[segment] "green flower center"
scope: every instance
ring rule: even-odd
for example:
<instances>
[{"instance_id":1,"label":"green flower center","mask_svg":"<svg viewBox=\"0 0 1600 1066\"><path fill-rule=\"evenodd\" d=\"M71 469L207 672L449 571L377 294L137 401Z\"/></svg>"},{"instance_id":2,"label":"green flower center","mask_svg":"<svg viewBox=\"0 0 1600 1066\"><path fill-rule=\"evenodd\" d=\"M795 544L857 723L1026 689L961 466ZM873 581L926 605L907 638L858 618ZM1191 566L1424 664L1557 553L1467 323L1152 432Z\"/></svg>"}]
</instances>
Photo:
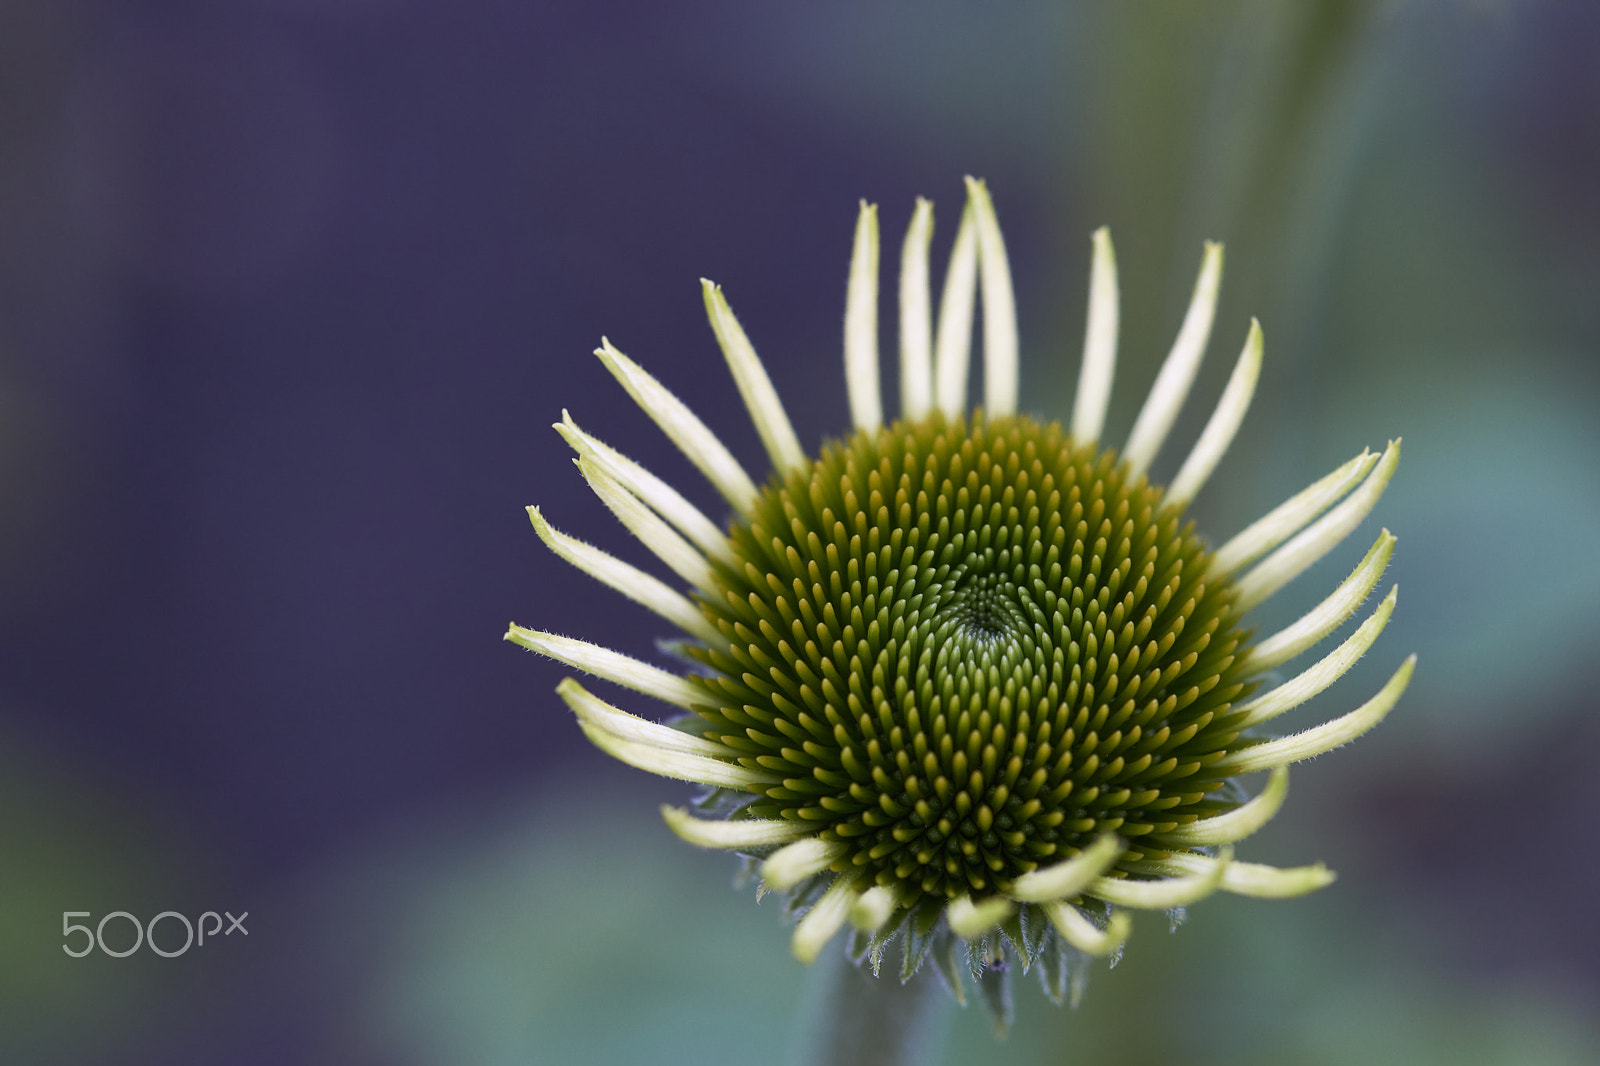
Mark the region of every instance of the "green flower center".
<instances>
[{"instance_id":1,"label":"green flower center","mask_svg":"<svg viewBox=\"0 0 1600 1066\"><path fill-rule=\"evenodd\" d=\"M1017 875L1068 858L1109 830L1155 856L1165 853L1149 838L1228 807L1210 796L1225 780L1206 769L1240 744L1224 713L1244 689L1236 653L1245 635L1232 621L1232 594L1226 580L1207 580L1209 553L1143 476L1130 482L1115 453L1075 444L1060 426L1023 417L985 418L970 421L931 417L828 443L812 466L768 484L751 515L730 530L738 567L716 566L722 595L700 601L727 644L694 650L710 673L694 679L706 692L704 734L742 752L742 764L784 775L746 808L750 817L794 819L851 849L833 867L900 890L905 901L1007 892Z\"/></svg>"}]
</instances>

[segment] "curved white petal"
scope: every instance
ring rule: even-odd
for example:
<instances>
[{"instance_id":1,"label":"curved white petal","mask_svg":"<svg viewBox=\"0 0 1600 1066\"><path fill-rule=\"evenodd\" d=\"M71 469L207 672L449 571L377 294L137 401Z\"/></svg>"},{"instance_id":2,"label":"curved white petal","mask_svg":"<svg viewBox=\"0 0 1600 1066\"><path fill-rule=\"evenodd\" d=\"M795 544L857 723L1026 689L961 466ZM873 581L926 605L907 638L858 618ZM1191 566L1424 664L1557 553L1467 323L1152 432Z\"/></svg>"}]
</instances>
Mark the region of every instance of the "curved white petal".
<instances>
[{"instance_id":1,"label":"curved white petal","mask_svg":"<svg viewBox=\"0 0 1600 1066\"><path fill-rule=\"evenodd\" d=\"M1115 905L1132 908L1164 910L1191 904L1215 892L1222 882L1226 867L1232 856L1232 846L1224 846L1218 868L1197 874L1146 881L1102 877L1091 883L1086 893Z\"/></svg>"},{"instance_id":2,"label":"curved white petal","mask_svg":"<svg viewBox=\"0 0 1600 1066\"><path fill-rule=\"evenodd\" d=\"M900 322L899 333L900 363L901 414L907 420L920 420L932 407L932 308L930 282L929 250L933 233L933 204L919 196L903 243L899 287Z\"/></svg>"},{"instance_id":3,"label":"curved white petal","mask_svg":"<svg viewBox=\"0 0 1600 1066\"><path fill-rule=\"evenodd\" d=\"M1070 434L1082 444L1097 441L1101 432L1113 382L1119 325L1119 293L1115 255L1108 228L1103 226L1092 235L1093 247L1085 342Z\"/></svg>"},{"instance_id":4,"label":"curved white petal","mask_svg":"<svg viewBox=\"0 0 1600 1066\"><path fill-rule=\"evenodd\" d=\"M865 932L877 932L891 918L898 905L898 896L892 888L876 884L862 893L852 905L849 915L850 922L857 928Z\"/></svg>"},{"instance_id":5,"label":"curved white petal","mask_svg":"<svg viewBox=\"0 0 1600 1066\"><path fill-rule=\"evenodd\" d=\"M1287 766L1275 766L1266 785L1261 793L1232 811L1197 821L1160 835L1156 838L1161 844L1182 847L1206 846L1237 842L1256 832L1276 815L1287 797L1289 776Z\"/></svg>"},{"instance_id":6,"label":"curved white petal","mask_svg":"<svg viewBox=\"0 0 1600 1066\"><path fill-rule=\"evenodd\" d=\"M1327 514L1297 535L1236 582L1239 610L1244 611L1262 602L1316 562L1354 530L1373 508L1392 477L1400 457L1400 439L1390 442L1379 462L1360 487Z\"/></svg>"},{"instance_id":7,"label":"curved white petal","mask_svg":"<svg viewBox=\"0 0 1600 1066\"><path fill-rule=\"evenodd\" d=\"M701 279L704 301L709 321L757 431L775 468L786 473L802 468L807 460L779 398L759 357L733 312L720 287L706 279Z\"/></svg>"},{"instance_id":8,"label":"curved white petal","mask_svg":"<svg viewBox=\"0 0 1600 1066\"><path fill-rule=\"evenodd\" d=\"M1253 561L1292 535L1340 499L1366 476L1380 457L1365 449L1361 453L1286 501L1233 537L1213 553L1211 565L1219 573L1229 573Z\"/></svg>"},{"instance_id":9,"label":"curved white petal","mask_svg":"<svg viewBox=\"0 0 1600 1066\"><path fill-rule=\"evenodd\" d=\"M1222 871L1221 889L1233 894L1257 898L1291 898L1301 896L1326 886L1336 880L1336 875L1323 864L1292 868L1280 868L1263 864L1227 861L1206 856L1178 853L1164 859L1130 864L1130 868L1153 874L1200 876Z\"/></svg>"},{"instance_id":10,"label":"curved white petal","mask_svg":"<svg viewBox=\"0 0 1600 1066\"><path fill-rule=\"evenodd\" d=\"M1371 700L1340 718L1290 736L1270 741L1230 754L1212 765L1211 770L1223 774L1244 773L1308 759L1345 744L1371 729L1389 713L1408 684L1416 661L1416 655L1411 655Z\"/></svg>"},{"instance_id":11,"label":"curved white petal","mask_svg":"<svg viewBox=\"0 0 1600 1066\"><path fill-rule=\"evenodd\" d=\"M1263 335L1257 320L1252 319L1246 342L1215 410L1183 465L1167 489L1165 502L1185 508L1200 491L1231 443L1249 407L1259 376L1263 352Z\"/></svg>"},{"instance_id":12,"label":"curved white petal","mask_svg":"<svg viewBox=\"0 0 1600 1066\"><path fill-rule=\"evenodd\" d=\"M879 232L876 206L862 200L854 240L848 281L844 327L844 348L847 391L854 426L858 429L877 430L883 419L879 377L878 326Z\"/></svg>"},{"instance_id":13,"label":"curved white petal","mask_svg":"<svg viewBox=\"0 0 1600 1066\"><path fill-rule=\"evenodd\" d=\"M1243 730L1270 720L1316 696L1335 682L1370 648L1384 628L1396 605L1398 586L1394 586L1373 614L1335 650L1289 681L1235 708L1232 713L1238 717L1229 720L1229 728Z\"/></svg>"},{"instance_id":14,"label":"curved white petal","mask_svg":"<svg viewBox=\"0 0 1600 1066\"><path fill-rule=\"evenodd\" d=\"M747 769L735 764L693 754L665 750L649 745L624 740L604 729L579 719L580 728L594 745L621 762L660 776L712 786L747 791L759 791L762 786L778 783L781 779L776 775Z\"/></svg>"},{"instance_id":15,"label":"curved white petal","mask_svg":"<svg viewBox=\"0 0 1600 1066\"><path fill-rule=\"evenodd\" d=\"M589 458L581 456L575 463L593 490L624 526L663 562L687 582L706 592L714 592L715 586L712 569L703 555L675 532L658 516Z\"/></svg>"},{"instance_id":16,"label":"curved white petal","mask_svg":"<svg viewBox=\"0 0 1600 1066\"><path fill-rule=\"evenodd\" d=\"M952 932L965 939L971 940L996 927L1016 912L1016 903L1010 899L999 896L991 896L975 904L968 895L951 899L947 907L947 918Z\"/></svg>"},{"instance_id":17,"label":"curved white petal","mask_svg":"<svg viewBox=\"0 0 1600 1066\"><path fill-rule=\"evenodd\" d=\"M807 965L814 961L821 950L844 925L860 892L853 879L842 876L836 879L830 887L798 923L792 936L791 949L797 959Z\"/></svg>"},{"instance_id":18,"label":"curved white petal","mask_svg":"<svg viewBox=\"0 0 1600 1066\"><path fill-rule=\"evenodd\" d=\"M1207 241L1190 304L1177 337L1136 420L1123 453L1133 476L1144 473L1159 451L1188 394L1201 361L1210 335L1222 277L1224 253L1222 243Z\"/></svg>"},{"instance_id":19,"label":"curved white petal","mask_svg":"<svg viewBox=\"0 0 1600 1066\"><path fill-rule=\"evenodd\" d=\"M584 542L560 532L551 527L537 507L528 507L528 512L539 538L557 555L599 581L649 609L686 632L708 642L724 640L716 629L700 612L691 601L652 575Z\"/></svg>"},{"instance_id":20,"label":"curved white petal","mask_svg":"<svg viewBox=\"0 0 1600 1066\"><path fill-rule=\"evenodd\" d=\"M1005 245L991 197L983 181L966 177L969 200L974 204L983 308L984 342L985 411L990 416L1010 415L1016 412L1018 389L1018 336L1014 293Z\"/></svg>"},{"instance_id":21,"label":"curved white petal","mask_svg":"<svg viewBox=\"0 0 1600 1066\"><path fill-rule=\"evenodd\" d=\"M635 401L723 495L740 514L749 514L758 495L757 487L740 465L709 429L674 395L634 362L602 338L602 346L594 352Z\"/></svg>"},{"instance_id":22,"label":"curved white petal","mask_svg":"<svg viewBox=\"0 0 1600 1066\"><path fill-rule=\"evenodd\" d=\"M652 747L662 751L671 751L723 760L736 758L740 753L722 744L628 713L593 695L574 679L566 678L558 688L558 692L581 721L599 728L621 740Z\"/></svg>"},{"instance_id":23,"label":"curved white petal","mask_svg":"<svg viewBox=\"0 0 1600 1066\"><path fill-rule=\"evenodd\" d=\"M1107 872L1124 852L1124 844L1114 834L1106 833L1071 859L1020 875L1013 883L1011 897L1024 902L1041 902L1077 896L1093 881Z\"/></svg>"},{"instance_id":24,"label":"curved white petal","mask_svg":"<svg viewBox=\"0 0 1600 1066\"><path fill-rule=\"evenodd\" d=\"M841 842L831 842L810 836L785 846L767 858L761 866L761 877L769 889L780 890L794 886L806 878L826 870L835 861L848 853L849 846Z\"/></svg>"},{"instance_id":25,"label":"curved white petal","mask_svg":"<svg viewBox=\"0 0 1600 1066\"><path fill-rule=\"evenodd\" d=\"M700 847L738 849L785 844L807 835L809 830L800 824L780 819L709 820L694 817L686 809L663 804L660 809L664 819L675 834L687 842Z\"/></svg>"},{"instance_id":26,"label":"curved white petal","mask_svg":"<svg viewBox=\"0 0 1600 1066\"><path fill-rule=\"evenodd\" d=\"M613 650L584 641L511 625L505 639L591 675L686 709L706 702L706 694L681 677Z\"/></svg>"},{"instance_id":27,"label":"curved white petal","mask_svg":"<svg viewBox=\"0 0 1600 1066\"><path fill-rule=\"evenodd\" d=\"M1325 600L1295 622L1269 637L1260 641L1245 653L1247 666L1258 672L1269 670L1297 656L1320 641L1354 613L1378 582L1391 556L1397 538L1385 528L1357 567Z\"/></svg>"},{"instance_id":28,"label":"curved white petal","mask_svg":"<svg viewBox=\"0 0 1600 1066\"><path fill-rule=\"evenodd\" d=\"M734 558L731 543L715 523L670 485L633 460L580 429L564 408L563 421L553 426L581 457L589 458L598 467L681 531L708 556L732 565Z\"/></svg>"},{"instance_id":29,"label":"curved white petal","mask_svg":"<svg viewBox=\"0 0 1600 1066\"><path fill-rule=\"evenodd\" d=\"M1063 899L1042 903L1044 913L1065 941L1073 947L1091 956L1100 957L1111 954L1125 942L1131 930L1131 917L1124 911L1112 911L1106 928L1102 930L1072 904Z\"/></svg>"},{"instance_id":30,"label":"curved white petal","mask_svg":"<svg viewBox=\"0 0 1600 1066\"><path fill-rule=\"evenodd\" d=\"M949 418L959 417L964 411L970 358L972 326L976 299L978 264L975 212L970 197L964 209L952 249L942 292L935 342L934 365L935 400L940 410Z\"/></svg>"}]
</instances>

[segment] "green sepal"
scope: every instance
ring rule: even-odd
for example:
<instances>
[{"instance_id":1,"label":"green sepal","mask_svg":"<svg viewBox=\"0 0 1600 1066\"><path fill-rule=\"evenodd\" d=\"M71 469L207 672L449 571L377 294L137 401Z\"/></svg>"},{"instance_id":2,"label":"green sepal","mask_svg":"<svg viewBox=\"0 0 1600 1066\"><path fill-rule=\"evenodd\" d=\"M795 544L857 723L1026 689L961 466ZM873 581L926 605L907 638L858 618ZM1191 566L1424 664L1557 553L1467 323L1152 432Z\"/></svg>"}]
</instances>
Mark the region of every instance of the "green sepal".
<instances>
[{"instance_id":1,"label":"green sepal","mask_svg":"<svg viewBox=\"0 0 1600 1066\"><path fill-rule=\"evenodd\" d=\"M1092 959L1065 942L1051 926L1044 937L1045 941L1038 958L1038 972L1042 990L1057 1007L1070 1000L1075 1008L1086 985Z\"/></svg>"},{"instance_id":2,"label":"green sepal","mask_svg":"<svg viewBox=\"0 0 1600 1066\"><path fill-rule=\"evenodd\" d=\"M837 876L829 870L809 877L795 887L785 900L783 912L786 917L797 917L813 907Z\"/></svg>"},{"instance_id":3,"label":"green sepal","mask_svg":"<svg viewBox=\"0 0 1600 1066\"><path fill-rule=\"evenodd\" d=\"M1080 912L1102 931L1108 927L1111 917L1111 907L1103 901L1092 897L1086 897L1075 905ZM1126 947L1126 940L1104 957L1108 968L1114 968L1120 960Z\"/></svg>"},{"instance_id":4,"label":"green sepal","mask_svg":"<svg viewBox=\"0 0 1600 1066\"><path fill-rule=\"evenodd\" d=\"M1018 913L1001 925L1001 929L1013 949L1021 959L1023 972L1027 973L1037 959L1051 930L1050 924L1042 909L1036 904L1024 904Z\"/></svg>"},{"instance_id":5,"label":"green sepal","mask_svg":"<svg viewBox=\"0 0 1600 1066\"><path fill-rule=\"evenodd\" d=\"M851 935L847 948L847 956L854 965L860 966L865 960L871 945L873 937L871 933L858 929L851 928Z\"/></svg>"},{"instance_id":6,"label":"green sepal","mask_svg":"<svg viewBox=\"0 0 1600 1066\"><path fill-rule=\"evenodd\" d=\"M760 859L747 854L740 854L738 867L733 880L733 886L735 890L742 890L759 880Z\"/></svg>"},{"instance_id":7,"label":"green sepal","mask_svg":"<svg viewBox=\"0 0 1600 1066\"><path fill-rule=\"evenodd\" d=\"M931 956L936 970L943 979L947 987L960 1005L965 1007L966 1001L962 973L967 967L963 965L965 952L963 946L965 942L956 937L946 928L941 927L934 936L934 943L930 946Z\"/></svg>"},{"instance_id":8,"label":"green sepal","mask_svg":"<svg viewBox=\"0 0 1600 1066\"><path fill-rule=\"evenodd\" d=\"M967 967L974 980L979 980L987 969L996 962L1004 960L1003 941L997 932L988 932L973 941L965 941Z\"/></svg>"},{"instance_id":9,"label":"green sepal","mask_svg":"<svg viewBox=\"0 0 1600 1066\"><path fill-rule=\"evenodd\" d=\"M709 817L726 818L748 805L758 797L751 793L722 787L714 787L693 798L691 804L697 812ZM696 735L704 735L700 729L683 729L682 731ZM681 718L667 724L679 728L673 722L690 720Z\"/></svg>"},{"instance_id":10,"label":"green sepal","mask_svg":"<svg viewBox=\"0 0 1600 1066\"><path fill-rule=\"evenodd\" d=\"M889 944L900 930L901 926L913 920L914 911L908 909L893 917L871 935L871 939L868 947L867 960L875 977L880 975L883 958Z\"/></svg>"},{"instance_id":11,"label":"green sepal","mask_svg":"<svg viewBox=\"0 0 1600 1066\"><path fill-rule=\"evenodd\" d=\"M1003 960L990 966L976 979L980 998L989 1013L997 1039L1004 1039L1009 1032L1014 1016L1011 967Z\"/></svg>"},{"instance_id":12,"label":"green sepal","mask_svg":"<svg viewBox=\"0 0 1600 1066\"><path fill-rule=\"evenodd\" d=\"M655 642L657 649L664 654L684 664L690 669L686 672L705 674L706 669L693 653L693 649L704 647L701 641L684 638L658 638Z\"/></svg>"},{"instance_id":13,"label":"green sepal","mask_svg":"<svg viewBox=\"0 0 1600 1066\"><path fill-rule=\"evenodd\" d=\"M904 924L906 933L901 971L901 983L908 982L919 968L940 925L943 909L942 901L928 897L917 907L909 910Z\"/></svg>"}]
</instances>

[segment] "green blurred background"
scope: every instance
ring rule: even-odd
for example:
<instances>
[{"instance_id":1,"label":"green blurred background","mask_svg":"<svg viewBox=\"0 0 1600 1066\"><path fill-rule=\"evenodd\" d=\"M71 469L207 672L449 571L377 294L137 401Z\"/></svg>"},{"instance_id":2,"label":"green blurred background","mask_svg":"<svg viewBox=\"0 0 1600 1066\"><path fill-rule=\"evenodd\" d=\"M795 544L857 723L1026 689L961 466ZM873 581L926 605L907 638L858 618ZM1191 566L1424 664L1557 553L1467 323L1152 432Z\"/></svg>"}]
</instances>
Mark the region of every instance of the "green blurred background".
<instances>
[{"instance_id":1,"label":"green blurred background","mask_svg":"<svg viewBox=\"0 0 1600 1066\"><path fill-rule=\"evenodd\" d=\"M562 409L684 486L694 482L586 354L603 332L681 391L755 469L760 453L698 316L698 276L725 284L809 447L846 424L837 333L855 197L877 200L894 243L918 193L939 203L943 255L965 172L990 180L1019 285L1024 393L1042 415L1068 412L1083 327L1089 232L1109 223L1121 265L1123 338L1107 438L1125 434L1177 326L1206 237L1227 241L1227 271L1212 352L1173 439L1198 433L1252 314L1265 325L1268 358L1250 418L1195 513L1219 540L1350 455L1404 434L1404 462L1372 520L1256 618L1270 630L1320 600L1385 525L1398 534L1396 619L1370 657L1284 728L1326 719L1368 696L1411 650L1421 663L1401 707L1370 737L1296 770L1291 801L1244 857L1339 870L1335 886L1298 902L1210 899L1172 936L1160 915L1141 916L1122 963L1096 973L1078 1010L1055 1010L1024 980L1014 1033L997 1047L980 1010L947 1011L939 1063L1589 1063L1600 1061L1595 667L1600 605L1600 8L1583 0L1207 2L572 5L374 0L89 4L12 0L0 12L0 615L0 1061L23 1063L800 1063L829 971L793 963L777 906L731 886L735 862L678 844L655 810L686 795L588 749L550 690L562 672L498 643L507 617L653 656L654 623L541 552L519 510L536 501L565 529L627 554L546 426ZM250 932L177 957L65 958L60 912L250 910Z\"/></svg>"}]
</instances>

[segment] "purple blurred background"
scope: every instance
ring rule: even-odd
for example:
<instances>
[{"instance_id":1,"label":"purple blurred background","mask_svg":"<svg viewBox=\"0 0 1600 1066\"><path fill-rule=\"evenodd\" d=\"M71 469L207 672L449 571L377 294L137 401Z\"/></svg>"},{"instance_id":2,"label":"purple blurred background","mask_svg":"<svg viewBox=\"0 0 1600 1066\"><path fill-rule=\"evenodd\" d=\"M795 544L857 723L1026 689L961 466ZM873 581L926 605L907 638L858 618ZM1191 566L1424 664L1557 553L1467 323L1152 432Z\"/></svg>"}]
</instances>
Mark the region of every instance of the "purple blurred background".
<instances>
[{"instance_id":1,"label":"purple blurred background","mask_svg":"<svg viewBox=\"0 0 1600 1066\"><path fill-rule=\"evenodd\" d=\"M652 839L653 800L678 797L593 753L550 691L564 672L499 641L508 619L651 653L659 624L542 550L521 508L537 502L560 528L642 561L582 484L550 424L562 411L714 508L710 494L589 354L603 333L684 396L754 470L762 454L702 317L697 278L723 283L809 447L846 424L837 333L856 200L880 201L891 247L920 193L939 204L943 255L965 172L988 178L1006 227L1025 338L1024 388L1042 414L1066 412L1081 332L1089 230L1112 224L1128 303L1113 427L1123 432L1173 328L1204 236L1228 240L1230 277L1201 394L1213 397L1250 313L1267 324L1269 369L1250 425L1198 515L1223 536L1343 457L1404 431L1409 459L1377 518L1400 533L1401 615L1364 687L1412 647L1424 654L1407 717L1307 774L1282 859L1327 858L1360 887L1317 916L1330 929L1409 930L1418 987L1442 977L1440 1032L1480 1000L1591 1001L1600 984L1595 869L1592 680L1600 397L1600 17L1584 2L1269 5L916 5L568 4L386 0L76 3L10 0L0 11L0 929L0 1058L45 1063L613 1061L481 1049L397 1038L412 1000L384 990L396 958L410 887L574 811L630 812L633 839ZM253 936L180 959L64 959L55 925L60 910L199 911L252 909ZM780 990L801 988L771 913L749 917ZM580 892L592 841L527 860ZM754 910L710 863L713 913ZM1557 1001L1555 1026L1577 1026L1548 1062L1598 1046ZM1079 1014L1033 1020L1038 1034L1084 1025L1106 975ZM1354 560L1341 556L1306 580L1330 586ZM1365 1056L1307 1036L1333 1063ZM1515 1040L1503 1061L1543 1061ZM1172 1061L1156 1044L1127 1061Z\"/></svg>"}]
</instances>

